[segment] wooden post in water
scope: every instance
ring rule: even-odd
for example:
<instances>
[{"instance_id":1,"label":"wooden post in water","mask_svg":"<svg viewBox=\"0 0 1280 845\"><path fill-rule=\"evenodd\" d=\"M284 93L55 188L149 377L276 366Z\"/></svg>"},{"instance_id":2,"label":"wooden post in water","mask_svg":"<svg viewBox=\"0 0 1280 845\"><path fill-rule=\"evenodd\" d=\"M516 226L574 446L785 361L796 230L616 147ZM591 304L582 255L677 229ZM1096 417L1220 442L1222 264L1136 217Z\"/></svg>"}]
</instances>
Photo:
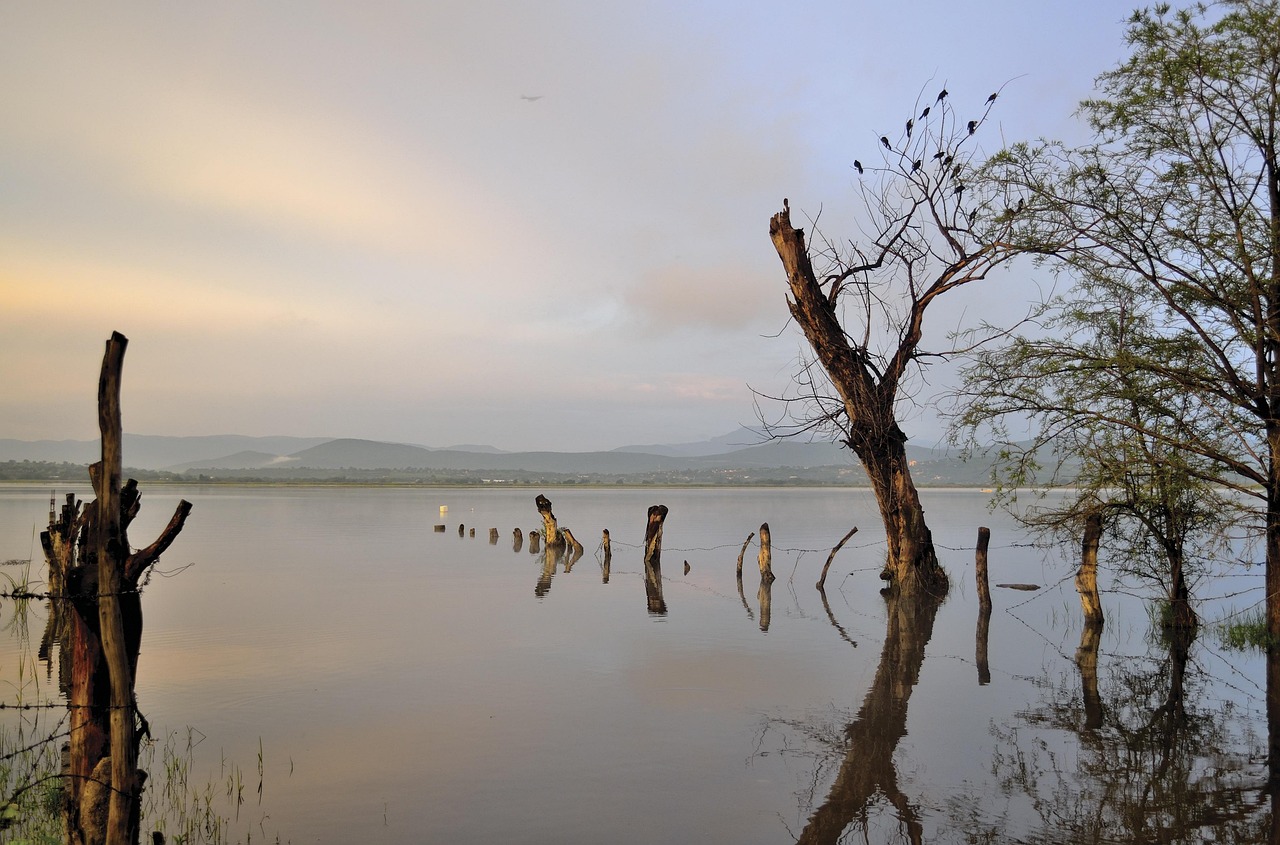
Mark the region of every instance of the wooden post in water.
<instances>
[{"instance_id":1,"label":"wooden post in water","mask_svg":"<svg viewBox=\"0 0 1280 845\"><path fill-rule=\"evenodd\" d=\"M988 550L990 538L990 530L986 527L979 527L975 556L975 575L979 600L979 610L975 640L975 661L977 666L979 686L991 683L991 675L989 667L989 633L992 604L988 580Z\"/></svg>"},{"instance_id":2,"label":"wooden post in water","mask_svg":"<svg viewBox=\"0 0 1280 845\"><path fill-rule=\"evenodd\" d=\"M513 552L520 552L523 546L523 535L521 529L517 527L514 529L513 536Z\"/></svg>"},{"instance_id":3,"label":"wooden post in water","mask_svg":"<svg viewBox=\"0 0 1280 845\"><path fill-rule=\"evenodd\" d=\"M465 528L464 524L460 523L458 527L458 537L465 537Z\"/></svg>"},{"instance_id":4,"label":"wooden post in water","mask_svg":"<svg viewBox=\"0 0 1280 845\"><path fill-rule=\"evenodd\" d=\"M539 553L540 547L540 533L535 529L529 531L529 553L535 555Z\"/></svg>"},{"instance_id":5,"label":"wooden post in water","mask_svg":"<svg viewBox=\"0 0 1280 845\"><path fill-rule=\"evenodd\" d=\"M491 527L489 534L489 541L491 545L496 545L499 540L499 530L495 527Z\"/></svg>"},{"instance_id":6,"label":"wooden post in water","mask_svg":"<svg viewBox=\"0 0 1280 845\"><path fill-rule=\"evenodd\" d=\"M856 526L851 528L847 534L834 546L825 562L820 578L816 584L816 588L820 591L824 591L825 582L829 569L837 553L849 539L857 533L858 529Z\"/></svg>"},{"instance_id":7,"label":"wooden post in water","mask_svg":"<svg viewBox=\"0 0 1280 845\"><path fill-rule=\"evenodd\" d=\"M61 648L60 663L69 667L67 688L69 732L65 778L64 840L75 845L102 843L123 845L137 841L142 778L137 767L138 743L133 685L141 642L142 616L137 584L180 532L192 505L182 500L162 534L150 546L132 551L126 530L140 509L140 495L133 480L121 485L122 430L119 401L121 372L127 339L115 332L106 345L99 385L99 421L103 459L89 468L97 500L82 509L72 494L40 538L50 569L50 585L56 587L50 620Z\"/></svg>"},{"instance_id":8,"label":"wooden post in water","mask_svg":"<svg viewBox=\"0 0 1280 845\"><path fill-rule=\"evenodd\" d=\"M650 613L656 615L664 615L667 611L664 597L661 570L661 550L663 526L669 509L664 505L653 505L648 510L647 521L644 542L644 562L647 606Z\"/></svg>"},{"instance_id":9,"label":"wooden post in water","mask_svg":"<svg viewBox=\"0 0 1280 845\"><path fill-rule=\"evenodd\" d=\"M991 610L991 597L988 579L988 551L990 539L990 529L986 527L979 527L975 558L975 575L980 606Z\"/></svg>"},{"instance_id":10,"label":"wooden post in water","mask_svg":"<svg viewBox=\"0 0 1280 845\"><path fill-rule=\"evenodd\" d=\"M737 579L741 583L742 575L743 563L746 549L750 542L755 536L755 532L751 532L745 540L741 548L740 553L737 559Z\"/></svg>"},{"instance_id":11,"label":"wooden post in water","mask_svg":"<svg viewBox=\"0 0 1280 845\"><path fill-rule=\"evenodd\" d=\"M1096 577L1098 548L1102 531L1102 517L1100 512L1095 510L1087 516L1082 544L1082 553L1081 564L1075 579L1076 588L1079 594L1086 623L1101 625L1104 621Z\"/></svg>"},{"instance_id":12,"label":"wooden post in water","mask_svg":"<svg viewBox=\"0 0 1280 845\"><path fill-rule=\"evenodd\" d=\"M769 526L767 522L761 525L759 530L760 546L758 561L762 581L772 582L775 578L771 568L771 538Z\"/></svg>"},{"instance_id":13,"label":"wooden post in water","mask_svg":"<svg viewBox=\"0 0 1280 845\"><path fill-rule=\"evenodd\" d=\"M560 535L556 518L552 510L552 502L540 493L535 500L536 506L543 519L544 524L543 539L544 545L549 548L563 546L564 540Z\"/></svg>"},{"instance_id":14,"label":"wooden post in water","mask_svg":"<svg viewBox=\"0 0 1280 845\"><path fill-rule=\"evenodd\" d=\"M609 529L604 529L602 533L601 547L603 551L602 564L602 583L608 584L611 571L611 539Z\"/></svg>"}]
</instances>

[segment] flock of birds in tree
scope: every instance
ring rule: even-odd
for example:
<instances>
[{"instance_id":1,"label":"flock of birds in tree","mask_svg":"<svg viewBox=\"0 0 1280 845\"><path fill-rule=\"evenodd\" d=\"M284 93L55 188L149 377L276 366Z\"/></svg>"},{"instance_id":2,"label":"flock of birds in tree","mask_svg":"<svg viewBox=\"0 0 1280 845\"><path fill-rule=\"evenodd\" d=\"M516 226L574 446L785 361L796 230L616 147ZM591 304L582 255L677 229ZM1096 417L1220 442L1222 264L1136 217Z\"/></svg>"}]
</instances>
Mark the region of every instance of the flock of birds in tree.
<instances>
[{"instance_id":1,"label":"flock of birds in tree","mask_svg":"<svg viewBox=\"0 0 1280 845\"><path fill-rule=\"evenodd\" d=\"M944 88L938 94L933 104L925 107L917 118L908 118L905 124L905 138L910 140L917 121L923 121L928 118L932 109L942 103L948 96L949 92ZM953 163L955 157L944 149L940 149L931 156L934 161L941 160L944 176ZM910 163L909 173L914 174L924 166L923 159L916 159ZM980 120L969 120L966 125L967 136L973 136ZM880 136L880 142L887 151L893 152L893 145L888 136ZM964 184L957 184L952 193L957 199L962 198L965 188ZM859 176L864 175L865 169L860 160L855 159L853 165ZM985 100L988 108L997 100L999 92L994 92ZM977 213L972 211L968 215L971 225ZM904 151L899 151L900 156L906 157ZM1021 210L1022 202L1017 210Z\"/></svg>"}]
</instances>

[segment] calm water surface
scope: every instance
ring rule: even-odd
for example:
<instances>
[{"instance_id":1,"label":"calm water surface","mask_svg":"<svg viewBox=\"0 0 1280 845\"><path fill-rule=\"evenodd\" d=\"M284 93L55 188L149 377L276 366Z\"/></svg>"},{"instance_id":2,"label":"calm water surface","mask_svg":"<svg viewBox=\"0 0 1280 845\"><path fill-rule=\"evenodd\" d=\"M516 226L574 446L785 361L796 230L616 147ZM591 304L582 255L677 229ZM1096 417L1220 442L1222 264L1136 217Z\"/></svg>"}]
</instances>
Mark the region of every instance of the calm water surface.
<instances>
[{"instance_id":1,"label":"calm water surface","mask_svg":"<svg viewBox=\"0 0 1280 845\"><path fill-rule=\"evenodd\" d=\"M1095 675L1076 660L1083 632L1068 561L1030 545L977 491L926 491L926 509L954 587L946 603L923 618L889 606L877 593L884 546L873 499L863 490L546 489L558 517L588 549L569 571L513 544L513 528L540 528L532 489L147 488L143 508L130 533L136 546L158 535L180 497L194 502L192 516L146 588L137 699L158 737L193 726L201 737L191 779L221 780L229 763L251 773L248 799L232 826L235 837L310 842L738 842L1199 841L1209 835L1244 842L1269 830L1270 816L1259 790L1265 778L1264 666L1260 658L1225 651L1207 629L1183 656L1152 637L1144 603L1121 592L1108 591ZM41 557L34 533L46 525L49 487L0 486L0 559ZM1036 593L995 588L985 667L980 665L972 551L978 525L992 526L991 581L1038 584ZM1206 621L1259 601L1262 569L1234 567L1196 586ZM664 615L650 613L640 546L649 504L668 505L662 561ZM777 582L762 596L751 542L740 594L734 571L741 544L765 520L771 525ZM33 675L12 641L0 646L0 681L28 698L57 699L56 684ZM824 596L813 585L832 546L855 524L861 529L835 559ZM607 582L595 548L605 527L614 540ZM36 603L27 624L38 642L44 610ZM264 758L262 803L256 795L258 749Z\"/></svg>"}]
</instances>

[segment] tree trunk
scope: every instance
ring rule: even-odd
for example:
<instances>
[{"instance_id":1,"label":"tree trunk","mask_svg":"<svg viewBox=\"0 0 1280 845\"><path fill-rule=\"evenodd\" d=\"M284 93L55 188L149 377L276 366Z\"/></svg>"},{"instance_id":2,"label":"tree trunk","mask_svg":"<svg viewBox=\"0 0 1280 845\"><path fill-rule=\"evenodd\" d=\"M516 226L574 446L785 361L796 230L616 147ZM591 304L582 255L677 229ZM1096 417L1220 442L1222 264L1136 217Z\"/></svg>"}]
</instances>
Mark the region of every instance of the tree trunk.
<instances>
[{"instance_id":1,"label":"tree trunk","mask_svg":"<svg viewBox=\"0 0 1280 845\"><path fill-rule=\"evenodd\" d=\"M644 540L644 577L648 612L653 615L666 615L667 609L663 593L661 566L661 552L663 525L669 509L664 505L653 505L648 510L647 522Z\"/></svg>"},{"instance_id":2,"label":"tree trunk","mask_svg":"<svg viewBox=\"0 0 1280 845\"><path fill-rule=\"evenodd\" d=\"M1087 624L1102 625L1104 620L1096 578L1098 548L1102 530L1102 518L1100 513L1094 512L1087 517L1082 545L1081 565L1076 575L1075 582L1081 601L1084 617Z\"/></svg>"},{"instance_id":3,"label":"tree trunk","mask_svg":"<svg viewBox=\"0 0 1280 845\"><path fill-rule=\"evenodd\" d=\"M905 450L905 438L893 423L892 427L899 435L856 440L851 444L862 462L876 496L885 530L888 549L885 569L881 577L888 582L886 590L907 596L924 595L943 597L948 589L948 578L938 561L930 530L927 526L918 493L911 476Z\"/></svg>"},{"instance_id":4,"label":"tree trunk","mask_svg":"<svg viewBox=\"0 0 1280 845\"><path fill-rule=\"evenodd\" d=\"M138 585L145 572L164 553L181 530L192 505L182 500L163 532L150 546L131 552L127 531L141 504L135 481L121 485L120 371L127 339L115 333L107 345L98 394L103 459L89 468L97 500L82 508L71 494L60 514L54 514L41 540L49 566L49 582L55 593L52 623L62 650L59 663L67 670L69 736L64 820L67 843L135 843L138 833L141 777L137 765L138 738L135 727L138 716L133 689L142 634L142 616Z\"/></svg>"}]
</instances>

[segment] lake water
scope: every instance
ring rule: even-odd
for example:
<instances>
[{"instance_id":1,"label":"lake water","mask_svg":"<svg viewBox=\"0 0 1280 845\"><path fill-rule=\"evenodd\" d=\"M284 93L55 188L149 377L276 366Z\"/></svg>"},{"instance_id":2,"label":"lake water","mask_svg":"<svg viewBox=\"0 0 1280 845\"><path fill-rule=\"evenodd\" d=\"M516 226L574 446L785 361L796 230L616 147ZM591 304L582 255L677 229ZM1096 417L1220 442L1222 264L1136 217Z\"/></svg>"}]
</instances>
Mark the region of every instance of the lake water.
<instances>
[{"instance_id":1,"label":"lake water","mask_svg":"<svg viewBox=\"0 0 1280 845\"><path fill-rule=\"evenodd\" d=\"M355 842L979 842L1252 841L1270 834L1271 813L1260 788L1266 781L1265 666L1257 655L1225 651L1208 625L1183 656L1152 635L1145 604L1101 577L1107 623L1097 647L1097 677L1076 659L1084 632L1068 560L1034 546L977 491L925 490L925 508L953 588L944 605L923 617L887 604L878 593L885 544L870 492L850 489L449 489L178 487L143 485L143 510L129 532L135 546L151 542L182 497L195 504L187 525L147 585L137 694L154 736L197 737L189 780L220 785L237 769L246 783L243 805L228 804L230 841ZM34 602L21 623L7 600L0 608L9 636L0 648L0 693L7 702L58 701L55 670L21 657L43 627L44 603ZM0 560L42 558L35 534L47 524L48 487L0 486ZM533 497L542 491L588 552L568 570L513 544L513 529L541 528ZM1195 586L1207 623L1261 600L1262 568L1236 565ZM994 587L985 665L980 662L973 548L979 524L991 526L990 581L1041 585L1035 593ZM662 614L652 613L640 548L649 504L668 505L662 557ZM775 584L761 595L754 539L747 551L741 593L734 573L742 542L765 521L772 527ZM32 737L58 716L5 711L8 736ZM813 585L832 546L854 525L861 529L836 557L823 595ZM614 542L607 580L596 551L606 527Z\"/></svg>"}]
</instances>

